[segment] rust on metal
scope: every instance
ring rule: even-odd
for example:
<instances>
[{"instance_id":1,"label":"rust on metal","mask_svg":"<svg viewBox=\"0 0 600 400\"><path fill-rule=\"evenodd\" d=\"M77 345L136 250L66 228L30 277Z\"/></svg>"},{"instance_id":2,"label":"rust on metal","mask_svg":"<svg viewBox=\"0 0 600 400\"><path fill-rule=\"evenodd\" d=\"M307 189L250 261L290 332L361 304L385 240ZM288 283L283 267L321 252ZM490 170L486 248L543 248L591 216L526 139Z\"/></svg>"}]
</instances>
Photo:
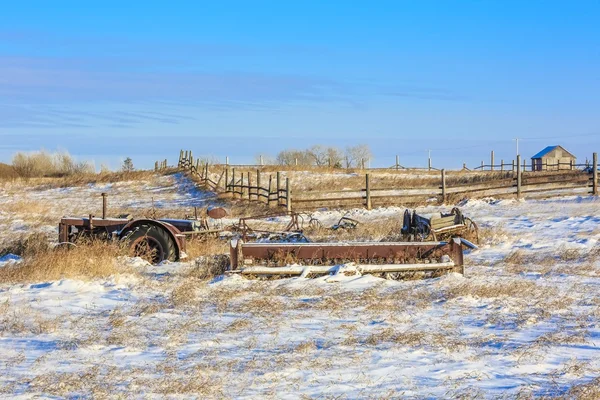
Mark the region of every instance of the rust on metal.
<instances>
[{"instance_id":1,"label":"rust on metal","mask_svg":"<svg viewBox=\"0 0 600 400\"><path fill-rule=\"evenodd\" d=\"M230 245L231 268L243 272L247 268L258 266L271 269L266 269L275 275L283 272L276 272L279 267L283 267L290 263L295 263L309 265L327 265L351 262L370 265L399 265L393 270L404 271L403 265L410 265L413 270L424 269L438 268L434 265L450 266L444 259L448 256L452 262L451 268L463 274L463 249L461 239L454 239L447 242L387 242L365 243L245 243L240 240Z\"/></svg>"}]
</instances>

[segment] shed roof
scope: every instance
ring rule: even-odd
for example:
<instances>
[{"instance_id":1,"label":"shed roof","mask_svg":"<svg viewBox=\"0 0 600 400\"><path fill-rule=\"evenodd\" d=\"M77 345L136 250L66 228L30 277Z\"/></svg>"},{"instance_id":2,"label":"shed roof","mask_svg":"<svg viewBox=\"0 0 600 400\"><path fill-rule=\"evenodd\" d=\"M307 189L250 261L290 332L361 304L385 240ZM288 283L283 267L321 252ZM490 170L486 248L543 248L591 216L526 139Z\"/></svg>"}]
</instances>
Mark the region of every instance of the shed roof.
<instances>
[{"instance_id":1,"label":"shed roof","mask_svg":"<svg viewBox=\"0 0 600 400\"><path fill-rule=\"evenodd\" d=\"M571 155L571 156L575 158L575 156L571 153L559 145L554 145L552 146L548 146L530 158L535 159L542 158L554 150L559 147L564 151Z\"/></svg>"}]
</instances>

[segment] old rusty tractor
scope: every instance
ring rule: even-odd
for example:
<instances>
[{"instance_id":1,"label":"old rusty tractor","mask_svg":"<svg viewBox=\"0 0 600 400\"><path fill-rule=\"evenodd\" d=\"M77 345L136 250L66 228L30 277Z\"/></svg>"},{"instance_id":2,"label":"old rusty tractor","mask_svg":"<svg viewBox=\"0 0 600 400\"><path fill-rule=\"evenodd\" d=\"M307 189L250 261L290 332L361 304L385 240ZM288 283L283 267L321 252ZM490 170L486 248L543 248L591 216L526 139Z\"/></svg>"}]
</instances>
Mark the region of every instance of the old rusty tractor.
<instances>
[{"instance_id":1,"label":"old rusty tractor","mask_svg":"<svg viewBox=\"0 0 600 400\"><path fill-rule=\"evenodd\" d=\"M82 218L74 217L63 217L59 224L59 245L71 245L84 238L97 238L107 240L117 240L125 243L129 246L131 255L143 257L153 264L157 264L163 261L177 261L183 258L186 248L186 237L192 235L200 235L219 231L209 229L204 219L172 219L134 218L127 216L112 218L107 218L107 195L102 193L102 218L95 217L91 214L87 217ZM208 209L208 214L221 219L227 212L219 208Z\"/></svg>"}]
</instances>

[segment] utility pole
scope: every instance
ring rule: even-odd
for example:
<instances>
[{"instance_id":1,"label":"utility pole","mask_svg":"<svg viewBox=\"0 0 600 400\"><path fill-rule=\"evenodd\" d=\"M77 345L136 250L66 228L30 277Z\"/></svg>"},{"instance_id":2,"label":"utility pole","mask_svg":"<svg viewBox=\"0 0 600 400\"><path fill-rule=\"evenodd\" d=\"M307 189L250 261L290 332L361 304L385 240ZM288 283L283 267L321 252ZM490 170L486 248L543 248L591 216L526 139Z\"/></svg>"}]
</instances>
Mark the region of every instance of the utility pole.
<instances>
[{"instance_id":1,"label":"utility pole","mask_svg":"<svg viewBox=\"0 0 600 400\"><path fill-rule=\"evenodd\" d=\"M432 167L431 156L431 151L432 150L428 149L428 169L430 172Z\"/></svg>"},{"instance_id":2,"label":"utility pole","mask_svg":"<svg viewBox=\"0 0 600 400\"><path fill-rule=\"evenodd\" d=\"M519 150L519 138L515 138L512 140L516 141L516 154L517 156L520 155Z\"/></svg>"}]
</instances>

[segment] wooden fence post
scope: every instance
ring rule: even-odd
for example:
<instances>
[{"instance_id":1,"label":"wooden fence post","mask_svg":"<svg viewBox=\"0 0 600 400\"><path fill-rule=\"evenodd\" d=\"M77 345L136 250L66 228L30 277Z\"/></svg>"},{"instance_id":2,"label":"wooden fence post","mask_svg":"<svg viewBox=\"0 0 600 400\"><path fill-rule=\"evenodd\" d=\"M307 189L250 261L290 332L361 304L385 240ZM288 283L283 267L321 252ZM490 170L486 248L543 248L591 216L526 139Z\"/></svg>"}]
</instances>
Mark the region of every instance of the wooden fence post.
<instances>
[{"instance_id":1,"label":"wooden fence post","mask_svg":"<svg viewBox=\"0 0 600 400\"><path fill-rule=\"evenodd\" d=\"M158 172L159 170L158 161L156 161L155 164L155 172Z\"/></svg>"},{"instance_id":2,"label":"wooden fence post","mask_svg":"<svg viewBox=\"0 0 600 400\"><path fill-rule=\"evenodd\" d=\"M512 163L512 171L514 174L515 170L515 161L513 158Z\"/></svg>"},{"instance_id":3,"label":"wooden fence post","mask_svg":"<svg viewBox=\"0 0 600 400\"><path fill-rule=\"evenodd\" d=\"M229 169L226 164L225 169L225 192L229 192Z\"/></svg>"},{"instance_id":4,"label":"wooden fence post","mask_svg":"<svg viewBox=\"0 0 600 400\"><path fill-rule=\"evenodd\" d=\"M432 168L432 164L431 157L428 157L428 169L430 172Z\"/></svg>"},{"instance_id":5,"label":"wooden fence post","mask_svg":"<svg viewBox=\"0 0 600 400\"><path fill-rule=\"evenodd\" d=\"M269 177L268 192L267 202L268 206L270 206L272 201L272 176L270 173Z\"/></svg>"},{"instance_id":6,"label":"wooden fence post","mask_svg":"<svg viewBox=\"0 0 600 400\"><path fill-rule=\"evenodd\" d=\"M260 171L258 168L256 171L256 183L257 189L256 193L257 197L256 200L259 201L261 200L262 191L261 188L261 182Z\"/></svg>"},{"instance_id":7,"label":"wooden fence post","mask_svg":"<svg viewBox=\"0 0 600 400\"><path fill-rule=\"evenodd\" d=\"M367 210L371 210L371 204L370 183L370 174L367 173L365 176L366 178L365 182L366 196L366 206Z\"/></svg>"},{"instance_id":8,"label":"wooden fence post","mask_svg":"<svg viewBox=\"0 0 600 400\"><path fill-rule=\"evenodd\" d=\"M292 209L292 197L291 190L290 179L288 178L286 178L286 208L288 213L291 213Z\"/></svg>"},{"instance_id":9,"label":"wooden fence post","mask_svg":"<svg viewBox=\"0 0 600 400\"><path fill-rule=\"evenodd\" d=\"M396 155L396 163L395 165L397 171L399 168L399 157L400 156Z\"/></svg>"},{"instance_id":10,"label":"wooden fence post","mask_svg":"<svg viewBox=\"0 0 600 400\"><path fill-rule=\"evenodd\" d=\"M248 186L248 199L251 200L251 176L250 171L247 172Z\"/></svg>"},{"instance_id":11,"label":"wooden fence post","mask_svg":"<svg viewBox=\"0 0 600 400\"><path fill-rule=\"evenodd\" d=\"M178 168L181 168L181 166L183 159L183 152L184 152L181 148L180 153L180 155L178 163Z\"/></svg>"},{"instance_id":12,"label":"wooden fence post","mask_svg":"<svg viewBox=\"0 0 600 400\"><path fill-rule=\"evenodd\" d=\"M494 163L495 161L494 152L492 149L491 154L491 171L494 171Z\"/></svg>"},{"instance_id":13,"label":"wooden fence post","mask_svg":"<svg viewBox=\"0 0 600 400\"><path fill-rule=\"evenodd\" d=\"M445 203L446 201L446 176L445 169L442 169L441 172L441 182L442 198L442 202Z\"/></svg>"},{"instance_id":14,"label":"wooden fence post","mask_svg":"<svg viewBox=\"0 0 600 400\"><path fill-rule=\"evenodd\" d=\"M276 175L276 184L277 202L277 206L281 205L280 198L281 183L280 176L280 172L278 171Z\"/></svg>"},{"instance_id":15,"label":"wooden fence post","mask_svg":"<svg viewBox=\"0 0 600 400\"><path fill-rule=\"evenodd\" d=\"M504 164L503 160L501 160L500 169L501 167L501 172L504 172Z\"/></svg>"},{"instance_id":16,"label":"wooden fence post","mask_svg":"<svg viewBox=\"0 0 600 400\"><path fill-rule=\"evenodd\" d=\"M516 164L517 170L517 199L521 199L521 190L522 180L521 169L521 165L520 160L521 162L521 156L517 154L517 160Z\"/></svg>"},{"instance_id":17,"label":"wooden fence post","mask_svg":"<svg viewBox=\"0 0 600 400\"><path fill-rule=\"evenodd\" d=\"M236 185L235 172L235 168L232 168L232 188L233 196L231 197L235 198L236 192Z\"/></svg>"},{"instance_id":18,"label":"wooden fence post","mask_svg":"<svg viewBox=\"0 0 600 400\"><path fill-rule=\"evenodd\" d=\"M482 159L481 164L481 171L484 171L484 162Z\"/></svg>"},{"instance_id":19,"label":"wooden fence post","mask_svg":"<svg viewBox=\"0 0 600 400\"><path fill-rule=\"evenodd\" d=\"M597 154L595 151L593 154L592 169L593 167L593 187L592 185L593 191L593 195L596 196L598 195L598 159Z\"/></svg>"},{"instance_id":20,"label":"wooden fence post","mask_svg":"<svg viewBox=\"0 0 600 400\"><path fill-rule=\"evenodd\" d=\"M522 172L525 172L526 170L526 161L527 160L523 159L523 167Z\"/></svg>"}]
</instances>

